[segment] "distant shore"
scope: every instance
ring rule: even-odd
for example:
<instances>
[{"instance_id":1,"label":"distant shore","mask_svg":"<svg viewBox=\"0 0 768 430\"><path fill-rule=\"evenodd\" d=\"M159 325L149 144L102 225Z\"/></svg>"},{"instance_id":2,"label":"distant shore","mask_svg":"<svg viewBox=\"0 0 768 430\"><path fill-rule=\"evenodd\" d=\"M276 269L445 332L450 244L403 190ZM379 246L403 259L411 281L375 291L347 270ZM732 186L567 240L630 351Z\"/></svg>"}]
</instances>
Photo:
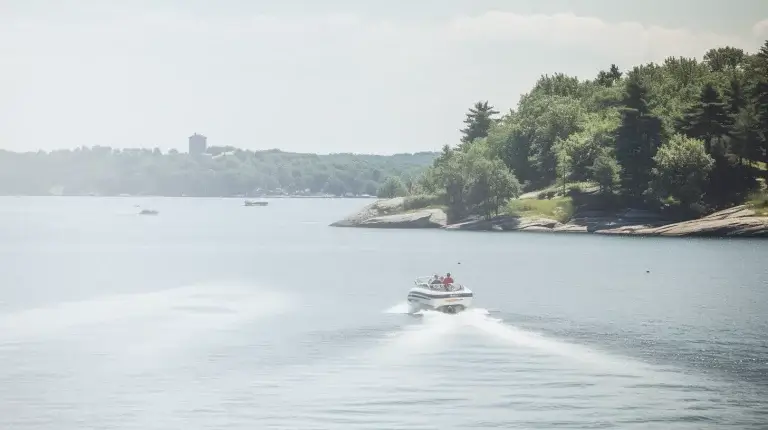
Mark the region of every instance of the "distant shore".
<instances>
[{"instance_id":1,"label":"distant shore","mask_svg":"<svg viewBox=\"0 0 768 430\"><path fill-rule=\"evenodd\" d=\"M430 208L411 210L405 210L403 197L385 200L377 200L344 219L330 224L334 227L415 229L427 228L449 230L510 232L514 231L566 233L588 233L629 236L696 237L768 237L768 217L757 216L755 212L744 205L713 213L703 218L679 222L669 222L645 211L629 209L617 212L594 212L574 214L569 221L564 222L542 217L503 215L488 219L480 218L470 219L448 225L446 212L440 208Z\"/></svg>"},{"instance_id":2,"label":"distant shore","mask_svg":"<svg viewBox=\"0 0 768 430\"><path fill-rule=\"evenodd\" d=\"M207 198L250 199L366 199L371 200L378 198L374 196L337 196L315 195L275 195L253 196L198 196L176 195L104 195L86 194L68 195L64 194L60 195L50 194L32 194L28 195L0 195L0 197L89 197L130 198L144 198L148 197L177 198Z\"/></svg>"}]
</instances>

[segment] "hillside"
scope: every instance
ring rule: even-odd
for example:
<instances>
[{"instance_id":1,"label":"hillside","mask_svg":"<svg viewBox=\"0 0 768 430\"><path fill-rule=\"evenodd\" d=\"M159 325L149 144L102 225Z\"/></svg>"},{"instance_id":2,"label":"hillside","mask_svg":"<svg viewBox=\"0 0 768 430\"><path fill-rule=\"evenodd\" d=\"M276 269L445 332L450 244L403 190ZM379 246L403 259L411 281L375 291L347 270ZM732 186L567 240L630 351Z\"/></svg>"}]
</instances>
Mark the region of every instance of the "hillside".
<instances>
[{"instance_id":1,"label":"hillside","mask_svg":"<svg viewBox=\"0 0 768 430\"><path fill-rule=\"evenodd\" d=\"M203 156L192 156L172 150L167 155L156 149L117 149L97 146L65 150L19 153L0 150L0 195L47 195L51 194L80 195L94 194L98 195L225 196L277 194L375 194L389 176L402 178L405 183L418 176L432 163L437 154L428 152L387 156L347 154L322 155L286 152L278 150L250 151L227 147L211 147Z\"/></svg>"},{"instance_id":2,"label":"hillside","mask_svg":"<svg viewBox=\"0 0 768 430\"><path fill-rule=\"evenodd\" d=\"M557 217L564 220L574 212L589 210L613 211L632 208L661 213L674 220L696 218L742 204L765 201L765 167L768 160L768 40L756 54L732 47L716 47L704 53L703 58L669 57L662 62L632 66L624 71L614 64L587 81L559 73L542 76L530 91L522 95L516 108L501 116L486 100L476 103L467 114L461 142L454 146L446 145L433 167L426 171L418 192L442 197L450 222L458 222L469 217L519 213L522 205L516 198L536 196L541 203L526 201L524 211L535 211L536 207L565 209ZM584 183L592 185L585 196Z\"/></svg>"}]
</instances>

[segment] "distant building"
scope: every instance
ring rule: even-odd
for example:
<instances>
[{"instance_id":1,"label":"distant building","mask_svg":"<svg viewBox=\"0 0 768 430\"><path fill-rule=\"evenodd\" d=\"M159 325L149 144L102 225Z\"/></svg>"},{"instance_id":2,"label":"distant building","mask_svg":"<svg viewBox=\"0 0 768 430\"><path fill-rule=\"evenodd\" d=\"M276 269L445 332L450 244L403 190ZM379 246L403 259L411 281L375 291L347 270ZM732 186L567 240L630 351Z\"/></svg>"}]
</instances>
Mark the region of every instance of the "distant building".
<instances>
[{"instance_id":1,"label":"distant building","mask_svg":"<svg viewBox=\"0 0 768 430\"><path fill-rule=\"evenodd\" d=\"M189 137L189 154L194 155L199 155L205 153L207 146L207 137L196 133Z\"/></svg>"}]
</instances>

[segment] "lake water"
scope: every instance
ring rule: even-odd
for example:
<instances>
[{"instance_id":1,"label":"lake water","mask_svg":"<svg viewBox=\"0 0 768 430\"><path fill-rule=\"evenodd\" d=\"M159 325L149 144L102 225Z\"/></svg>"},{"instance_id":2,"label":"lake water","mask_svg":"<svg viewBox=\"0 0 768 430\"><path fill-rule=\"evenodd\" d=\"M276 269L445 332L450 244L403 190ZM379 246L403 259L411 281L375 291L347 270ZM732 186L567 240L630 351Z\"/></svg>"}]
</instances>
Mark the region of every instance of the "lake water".
<instances>
[{"instance_id":1,"label":"lake water","mask_svg":"<svg viewBox=\"0 0 768 430\"><path fill-rule=\"evenodd\" d=\"M0 429L339 429L636 428L641 429L768 428L768 241L652 239L525 233L484 233L330 228L328 224L358 209L369 201L276 199L267 207L243 207L240 199L102 198L0 198ZM459 315L426 314L417 317L404 314L404 298L415 277L448 271L476 292L476 308ZM138 206L160 210L159 216L137 216Z\"/></svg>"}]
</instances>

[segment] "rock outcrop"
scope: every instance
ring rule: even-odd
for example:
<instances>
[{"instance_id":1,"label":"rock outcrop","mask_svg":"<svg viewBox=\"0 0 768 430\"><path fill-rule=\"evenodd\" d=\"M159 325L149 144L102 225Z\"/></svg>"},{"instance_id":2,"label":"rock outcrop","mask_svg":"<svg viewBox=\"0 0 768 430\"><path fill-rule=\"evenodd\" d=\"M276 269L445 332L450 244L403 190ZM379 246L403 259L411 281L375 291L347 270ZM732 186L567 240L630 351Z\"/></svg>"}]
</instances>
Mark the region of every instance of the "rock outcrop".
<instances>
[{"instance_id":1,"label":"rock outcrop","mask_svg":"<svg viewBox=\"0 0 768 430\"><path fill-rule=\"evenodd\" d=\"M546 218L527 218L515 216L498 216L490 219L480 219L470 220L445 226L444 229L455 230L482 231L550 231L563 225L557 221Z\"/></svg>"},{"instance_id":2,"label":"rock outcrop","mask_svg":"<svg viewBox=\"0 0 768 430\"><path fill-rule=\"evenodd\" d=\"M379 200L366 206L358 212L340 221L331 224L331 226L338 227L396 228L439 228L445 226L448 218L442 209L423 209L411 211L406 211L404 207L405 199L400 197L386 200Z\"/></svg>"},{"instance_id":3,"label":"rock outcrop","mask_svg":"<svg viewBox=\"0 0 768 430\"><path fill-rule=\"evenodd\" d=\"M632 225L596 231L596 233L605 234L648 236L698 236L721 237L768 237L768 217L761 217L755 216L755 212L742 205L718 212L699 219L657 226L639 225Z\"/></svg>"},{"instance_id":4,"label":"rock outcrop","mask_svg":"<svg viewBox=\"0 0 768 430\"><path fill-rule=\"evenodd\" d=\"M584 231L589 232L597 232L602 230L615 229L630 226L660 226L668 224L670 221L665 219L660 215L656 213L648 211L630 208L619 212L599 211L587 211L577 212L566 225L576 228L580 228Z\"/></svg>"},{"instance_id":5,"label":"rock outcrop","mask_svg":"<svg viewBox=\"0 0 768 430\"><path fill-rule=\"evenodd\" d=\"M445 226L448 218L442 209L423 209L399 214L387 215L375 217L364 220L357 225L357 227L386 228L439 228Z\"/></svg>"},{"instance_id":6,"label":"rock outcrop","mask_svg":"<svg viewBox=\"0 0 768 430\"><path fill-rule=\"evenodd\" d=\"M472 219L447 226L447 217L443 209L423 209L406 211L403 197L394 199L380 200L368 205L356 213L330 225L338 227L396 228L405 229L442 228L447 230L472 231L492 231L505 232L509 231L591 233L614 235L661 236L764 237L768 237L768 217L759 217L744 205L715 213L700 219L674 223L670 223L657 214L645 211L630 209L617 213L593 212L584 212L576 214L569 222L564 224L552 219L540 217L499 216L489 219Z\"/></svg>"}]
</instances>

